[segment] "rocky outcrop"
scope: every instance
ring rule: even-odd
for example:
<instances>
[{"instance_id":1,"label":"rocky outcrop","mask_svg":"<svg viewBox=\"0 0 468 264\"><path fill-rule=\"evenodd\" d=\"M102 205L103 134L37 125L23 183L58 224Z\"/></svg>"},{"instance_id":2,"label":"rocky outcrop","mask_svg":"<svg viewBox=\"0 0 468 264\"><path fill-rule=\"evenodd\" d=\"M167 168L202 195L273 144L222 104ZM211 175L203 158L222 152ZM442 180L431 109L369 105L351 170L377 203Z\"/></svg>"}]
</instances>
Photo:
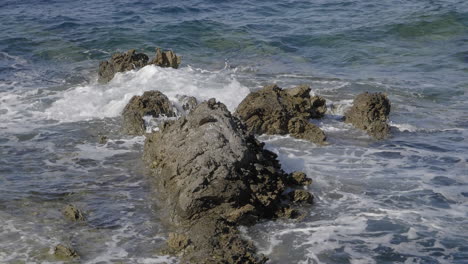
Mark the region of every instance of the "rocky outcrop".
<instances>
[{"instance_id":1,"label":"rocky outcrop","mask_svg":"<svg viewBox=\"0 0 468 264\"><path fill-rule=\"evenodd\" d=\"M306 176L296 172L295 176L286 173L282 170L275 154L263 148L263 144L256 140L254 136L248 132L241 121L232 115L223 104L211 99L200 104L187 115L178 120L165 123L160 127L160 131L147 135L144 150L144 160L149 165L158 185L158 191L162 196L163 207L168 210L168 222L176 227L177 232L169 235L168 252L181 255L183 263L264 263L267 259L257 254L253 244L244 240L237 229L238 224L252 224L261 218L274 218L288 211L291 217L296 215L293 210L284 206L281 202L285 188L296 180L302 183L307 182Z\"/></svg>"},{"instance_id":2,"label":"rocky outcrop","mask_svg":"<svg viewBox=\"0 0 468 264\"><path fill-rule=\"evenodd\" d=\"M162 52L160 48L156 48L156 54L155 58L149 63L162 67L171 67L177 69L179 66L181 62L181 57L176 55L173 51L163 51Z\"/></svg>"},{"instance_id":3,"label":"rocky outcrop","mask_svg":"<svg viewBox=\"0 0 468 264\"><path fill-rule=\"evenodd\" d=\"M350 110L345 113L345 122L353 124L356 127L360 129L365 130L368 134L377 139L384 139L388 137L390 129L387 122L391 107L390 102L386 95L382 93L366 93L368 92L357 95Z\"/></svg>"},{"instance_id":4,"label":"rocky outcrop","mask_svg":"<svg viewBox=\"0 0 468 264\"><path fill-rule=\"evenodd\" d=\"M149 59L147 55L143 53L136 53L136 51L132 49L124 53L119 53L113 54L109 61L104 61L100 62L98 76L98 81L101 83L106 83L110 81L114 76L118 72L123 72L136 69L141 68L147 65Z\"/></svg>"},{"instance_id":5,"label":"rocky outcrop","mask_svg":"<svg viewBox=\"0 0 468 264\"><path fill-rule=\"evenodd\" d=\"M128 51L124 53L117 53L113 54L110 60L106 61L101 61L99 67L98 75L98 79L99 83L106 83L113 79L116 73L121 72L142 68L142 67L153 64L162 67L171 67L177 69L181 62L181 57L176 55L173 51L163 51L159 48L157 48L155 58L149 62L149 57L143 53L138 53L133 49Z\"/></svg>"},{"instance_id":6,"label":"rocky outcrop","mask_svg":"<svg viewBox=\"0 0 468 264\"><path fill-rule=\"evenodd\" d=\"M86 219L83 212L75 206L71 204L70 204L66 206L65 207L62 212L64 216L68 219L72 221L85 221Z\"/></svg>"},{"instance_id":7,"label":"rocky outcrop","mask_svg":"<svg viewBox=\"0 0 468 264\"><path fill-rule=\"evenodd\" d=\"M144 118L146 116L150 116L156 118L161 116L172 117L176 115L173 110L173 106L169 99L165 95L158 91L146 91L140 96L133 96L122 112L123 120L123 132L127 134L134 135L143 135L146 131L146 126Z\"/></svg>"},{"instance_id":8,"label":"rocky outcrop","mask_svg":"<svg viewBox=\"0 0 468 264\"><path fill-rule=\"evenodd\" d=\"M238 106L235 114L244 121L247 126L248 131L255 134L278 134L283 135L288 133L295 137L308 140L318 144L323 144L326 139L324 132L315 125L308 122L309 118L322 118L326 111L325 99L317 96L311 97L310 94L311 89L307 86L299 86L295 88L284 90L275 85L269 85L258 91L250 93Z\"/></svg>"},{"instance_id":9,"label":"rocky outcrop","mask_svg":"<svg viewBox=\"0 0 468 264\"><path fill-rule=\"evenodd\" d=\"M58 258L64 260L68 260L79 257L77 253L73 248L60 244L58 244L54 249L54 255Z\"/></svg>"}]
</instances>

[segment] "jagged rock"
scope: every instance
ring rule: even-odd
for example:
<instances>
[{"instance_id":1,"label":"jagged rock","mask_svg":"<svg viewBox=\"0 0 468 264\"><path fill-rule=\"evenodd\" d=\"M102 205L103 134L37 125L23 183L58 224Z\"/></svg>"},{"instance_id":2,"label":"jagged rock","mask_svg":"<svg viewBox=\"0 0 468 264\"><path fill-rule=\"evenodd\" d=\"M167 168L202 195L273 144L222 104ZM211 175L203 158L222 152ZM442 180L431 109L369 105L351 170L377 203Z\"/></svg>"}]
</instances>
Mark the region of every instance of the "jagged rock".
<instances>
[{"instance_id":1,"label":"jagged rock","mask_svg":"<svg viewBox=\"0 0 468 264\"><path fill-rule=\"evenodd\" d=\"M190 239L185 235L184 234L176 233L169 233L169 235L167 243L169 248L171 252L179 253L190 245L191 243Z\"/></svg>"},{"instance_id":2,"label":"jagged rock","mask_svg":"<svg viewBox=\"0 0 468 264\"><path fill-rule=\"evenodd\" d=\"M282 170L275 154L263 148L264 144L257 141L253 135L248 133L242 122L231 114L223 104L211 99L200 104L187 115L174 122L166 123L160 127L160 131L147 135L144 150L144 160L150 167L158 185L158 191L162 196L163 207L168 209L168 221L190 241L190 246L186 246L185 240L171 238L172 249L183 247L181 260L191 263L264 263L267 259L257 254L253 244L244 240L237 229L238 224L251 224L260 218L275 218L283 209L281 196L287 185L286 181L289 176Z\"/></svg>"},{"instance_id":3,"label":"jagged rock","mask_svg":"<svg viewBox=\"0 0 468 264\"><path fill-rule=\"evenodd\" d=\"M149 59L147 55L143 53L136 53L136 51L132 49L124 53L119 53L113 54L109 61L104 61L100 62L98 76L98 81L101 83L106 83L110 81L114 76L118 72L123 72L135 69L141 68L147 65Z\"/></svg>"},{"instance_id":4,"label":"jagged rock","mask_svg":"<svg viewBox=\"0 0 468 264\"><path fill-rule=\"evenodd\" d=\"M284 90L275 85L269 85L258 91L250 93L237 107L236 114L247 126L249 132L256 134L278 134L283 135L289 133L293 136L309 140L318 144L323 144L325 139L325 134L316 126L312 124L306 125L308 119L313 118L319 118L323 116L326 110L325 98L317 97L310 97L311 88L307 86L300 86L293 88ZM293 118L294 120L290 123ZM317 133L317 135L312 134Z\"/></svg>"},{"instance_id":5,"label":"jagged rock","mask_svg":"<svg viewBox=\"0 0 468 264\"><path fill-rule=\"evenodd\" d=\"M312 179L308 178L306 174L303 172L294 172L290 174L290 179L289 181L293 184L298 185L302 185L304 186L312 184Z\"/></svg>"},{"instance_id":6,"label":"jagged rock","mask_svg":"<svg viewBox=\"0 0 468 264\"><path fill-rule=\"evenodd\" d=\"M63 210L63 215L68 219L72 221L85 221L86 219L82 211L71 204L68 204Z\"/></svg>"},{"instance_id":7,"label":"jagged rock","mask_svg":"<svg viewBox=\"0 0 468 264\"><path fill-rule=\"evenodd\" d=\"M106 61L101 61L99 66L98 77L98 83L106 83L113 79L116 73L121 72L142 68L143 67L152 64L162 67L171 67L177 69L181 62L181 56L177 56L173 51L161 51L161 49L157 48L155 58L149 62L149 57L143 53L138 53L133 49L128 51L124 53L117 53L113 54L110 60Z\"/></svg>"},{"instance_id":8,"label":"jagged rock","mask_svg":"<svg viewBox=\"0 0 468 264\"><path fill-rule=\"evenodd\" d=\"M326 136L324 132L317 126L309 122L303 118L293 117L295 118L290 119L288 123L288 130L291 135L296 138L303 139L319 144L324 144L326 140Z\"/></svg>"},{"instance_id":9,"label":"jagged rock","mask_svg":"<svg viewBox=\"0 0 468 264\"><path fill-rule=\"evenodd\" d=\"M77 258L78 256L77 252L72 248L61 244L58 244L54 249L54 255L59 258L64 259L70 259Z\"/></svg>"},{"instance_id":10,"label":"jagged rock","mask_svg":"<svg viewBox=\"0 0 468 264\"><path fill-rule=\"evenodd\" d=\"M154 59L150 62L150 64L154 64L161 67L171 67L177 69L179 66L181 62L181 56L177 56L173 51L166 51L162 52L160 48L156 48L156 55Z\"/></svg>"},{"instance_id":11,"label":"jagged rock","mask_svg":"<svg viewBox=\"0 0 468 264\"><path fill-rule=\"evenodd\" d=\"M366 92L366 93L361 94L356 97L350 110L345 113L345 122L353 124L357 128L364 130L370 135L377 139L383 139L388 137L390 129L387 122L391 107L390 102L386 95L382 93L370 93Z\"/></svg>"},{"instance_id":12,"label":"jagged rock","mask_svg":"<svg viewBox=\"0 0 468 264\"><path fill-rule=\"evenodd\" d=\"M140 96L133 96L122 112L123 120L123 129L124 133L132 135L143 135L146 131L146 126L143 117L146 116L159 117L163 115L169 117L174 117L175 115L172 104L169 99L165 95L158 91L146 91Z\"/></svg>"},{"instance_id":13,"label":"jagged rock","mask_svg":"<svg viewBox=\"0 0 468 264\"><path fill-rule=\"evenodd\" d=\"M305 202L311 204L313 203L313 200L314 198L312 194L305 190L298 189L300 190L295 190L289 193L289 196L292 201L296 203L300 203Z\"/></svg>"}]
</instances>

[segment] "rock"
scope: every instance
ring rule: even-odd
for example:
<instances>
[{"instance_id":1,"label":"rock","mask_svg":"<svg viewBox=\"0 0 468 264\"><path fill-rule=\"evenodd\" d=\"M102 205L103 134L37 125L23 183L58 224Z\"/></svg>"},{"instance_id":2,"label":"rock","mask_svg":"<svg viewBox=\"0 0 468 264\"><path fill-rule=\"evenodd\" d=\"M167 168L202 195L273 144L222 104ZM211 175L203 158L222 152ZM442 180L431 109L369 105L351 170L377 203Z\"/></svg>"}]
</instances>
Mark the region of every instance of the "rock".
<instances>
[{"instance_id":1,"label":"rock","mask_svg":"<svg viewBox=\"0 0 468 264\"><path fill-rule=\"evenodd\" d=\"M357 128L364 130L370 135L377 139L384 139L388 137L390 129L387 122L391 107L390 102L386 95L382 93L366 93L361 94L356 97L350 110L345 113L345 122L353 124Z\"/></svg>"},{"instance_id":2,"label":"rock","mask_svg":"<svg viewBox=\"0 0 468 264\"><path fill-rule=\"evenodd\" d=\"M299 189L300 190L295 190L291 192L288 194L291 200L296 203L300 203L305 202L311 204L313 203L313 200L314 198L312 194L305 190Z\"/></svg>"},{"instance_id":3,"label":"rock","mask_svg":"<svg viewBox=\"0 0 468 264\"><path fill-rule=\"evenodd\" d=\"M169 233L169 237L167 242L168 244L168 246L172 252L180 252L189 246L191 242L189 238L186 235L178 233Z\"/></svg>"},{"instance_id":4,"label":"rock","mask_svg":"<svg viewBox=\"0 0 468 264\"><path fill-rule=\"evenodd\" d=\"M293 117L295 118L290 119L288 123L288 130L291 135L296 138L303 139L313 142L317 144L325 144L326 136L324 132L317 126L309 122L303 118Z\"/></svg>"},{"instance_id":5,"label":"rock","mask_svg":"<svg viewBox=\"0 0 468 264\"><path fill-rule=\"evenodd\" d=\"M108 141L108 137L104 135L98 135L98 142L101 144L106 144Z\"/></svg>"},{"instance_id":6,"label":"rock","mask_svg":"<svg viewBox=\"0 0 468 264\"><path fill-rule=\"evenodd\" d=\"M85 221L86 219L82 211L71 204L68 204L63 210L63 215L68 219L72 221Z\"/></svg>"},{"instance_id":7,"label":"rock","mask_svg":"<svg viewBox=\"0 0 468 264\"><path fill-rule=\"evenodd\" d=\"M143 118L145 116L159 117L161 116L174 117L175 115L172 104L169 99L165 95L158 91L145 91L142 96L133 96L122 112L123 120L123 129L124 133L132 135L143 135L146 131L146 127L145 122Z\"/></svg>"},{"instance_id":8,"label":"rock","mask_svg":"<svg viewBox=\"0 0 468 264\"><path fill-rule=\"evenodd\" d=\"M323 144L325 139L325 134L319 128L312 124L306 125L308 119L322 117L326 110L325 98L317 97L310 97L311 88L307 86L300 86L290 89L284 90L275 85L269 85L258 91L250 93L238 106L235 115L239 117L246 125L249 132L256 134L278 134L282 135L290 133L294 136L308 140L318 144ZM291 124L290 120L296 118ZM316 135L312 134L319 133Z\"/></svg>"},{"instance_id":9,"label":"rock","mask_svg":"<svg viewBox=\"0 0 468 264\"><path fill-rule=\"evenodd\" d=\"M300 185L304 186L312 184L312 179L308 178L306 174L303 172L294 172L290 174L290 183L296 185Z\"/></svg>"},{"instance_id":10,"label":"rock","mask_svg":"<svg viewBox=\"0 0 468 264\"><path fill-rule=\"evenodd\" d=\"M183 111L186 113L187 113L193 110L198 104L198 102L196 98L192 96L181 95L177 95L179 96L176 96L180 103Z\"/></svg>"},{"instance_id":11,"label":"rock","mask_svg":"<svg viewBox=\"0 0 468 264\"><path fill-rule=\"evenodd\" d=\"M119 53L113 54L109 61L104 61L100 62L98 76L98 81L101 83L106 83L110 81L114 76L118 72L123 72L136 69L141 68L147 65L149 59L147 55L143 53L136 53L136 51L132 49L124 53Z\"/></svg>"},{"instance_id":12,"label":"rock","mask_svg":"<svg viewBox=\"0 0 468 264\"><path fill-rule=\"evenodd\" d=\"M64 259L68 259L77 258L78 256L77 252L72 248L61 244L58 244L54 249L54 255L59 258Z\"/></svg>"},{"instance_id":13,"label":"rock","mask_svg":"<svg viewBox=\"0 0 468 264\"><path fill-rule=\"evenodd\" d=\"M154 59L150 62L150 64L154 64L161 67L173 67L171 68L177 69L179 66L181 62L181 57L176 55L173 51L166 51L162 52L160 48L156 48L156 55Z\"/></svg>"},{"instance_id":14,"label":"rock","mask_svg":"<svg viewBox=\"0 0 468 264\"><path fill-rule=\"evenodd\" d=\"M243 123L229 112L225 105L212 99L200 104L187 115L174 122L165 123L158 132L147 135L144 148L144 160L150 167L158 185L158 191L162 196L163 207L168 209L168 222L191 241L190 246L181 251L182 260L191 263L263 263L267 260L262 256L257 254L254 245L242 238L237 229L238 224L252 224L261 218L275 218L283 207L281 200L289 175L282 170L275 154L263 148L264 144L257 141L253 135L248 133ZM177 241L175 248L180 247Z\"/></svg>"},{"instance_id":15,"label":"rock","mask_svg":"<svg viewBox=\"0 0 468 264\"><path fill-rule=\"evenodd\" d=\"M148 56L143 53L138 53L133 49L128 51L124 53L117 53L113 54L110 60L106 61L101 61L99 66L98 77L98 82L103 84L108 82L113 79L116 73L128 71L141 68L146 66L152 64L162 67L171 67L177 69L181 62L181 57L176 55L173 51L162 51L158 47L156 50L156 55L154 59L150 61Z\"/></svg>"}]
</instances>

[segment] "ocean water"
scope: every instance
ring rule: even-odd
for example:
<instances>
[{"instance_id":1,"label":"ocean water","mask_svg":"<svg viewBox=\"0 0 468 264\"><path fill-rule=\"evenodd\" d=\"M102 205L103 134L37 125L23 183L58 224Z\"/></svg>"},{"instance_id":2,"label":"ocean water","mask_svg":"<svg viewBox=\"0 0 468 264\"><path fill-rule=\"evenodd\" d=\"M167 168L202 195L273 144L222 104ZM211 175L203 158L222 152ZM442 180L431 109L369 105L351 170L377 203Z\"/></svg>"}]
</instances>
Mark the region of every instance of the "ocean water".
<instances>
[{"instance_id":1,"label":"ocean water","mask_svg":"<svg viewBox=\"0 0 468 264\"><path fill-rule=\"evenodd\" d=\"M168 233L155 202L156 191L141 162L143 138L122 135L119 130L120 112L131 97L149 90L160 90L174 101L179 93L205 99L215 97L233 110L249 92L272 82L286 88L301 84L310 84L313 93L326 97L329 107L326 118L313 121L327 133L330 144L322 147L286 136L259 136L269 149L277 153L285 171L303 170L315 181L309 188L316 196L316 204L306 208L307 217L302 221L267 221L241 229L273 263L468 263L468 2L463 0L366 1L362 0L270 1L175 0L171 1L87 0L0 0L0 263L59 263L50 253L57 242L72 245L82 257L75 263L178 263L175 257L157 255ZM339 121L356 95L365 91L387 93L392 103L391 119L392 138L376 142L361 131ZM184 58L179 70L148 66L140 70L119 74L107 85L97 84L98 61L109 58L112 53L133 48L153 55L155 47L171 48ZM87 223L68 223L59 212L69 202L85 210L88 216ZM109 137L107 144L98 143L100 134Z\"/></svg>"}]
</instances>

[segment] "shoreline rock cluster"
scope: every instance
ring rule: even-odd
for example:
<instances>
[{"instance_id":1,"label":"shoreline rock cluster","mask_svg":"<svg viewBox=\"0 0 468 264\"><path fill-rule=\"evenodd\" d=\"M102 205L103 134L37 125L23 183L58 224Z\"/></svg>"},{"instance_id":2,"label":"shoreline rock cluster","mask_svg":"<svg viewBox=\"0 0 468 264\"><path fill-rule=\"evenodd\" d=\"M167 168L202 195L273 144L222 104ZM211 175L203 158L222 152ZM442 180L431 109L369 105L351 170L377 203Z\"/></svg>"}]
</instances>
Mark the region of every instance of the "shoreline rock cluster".
<instances>
[{"instance_id":1,"label":"shoreline rock cluster","mask_svg":"<svg viewBox=\"0 0 468 264\"><path fill-rule=\"evenodd\" d=\"M326 134L308 120L322 118L327 110L326 101L323 97L310 95L311 89L307 85L288 89L282 89L276 85L270 85L248 95L232 114L224 104L213 98L199 104L195 97L180 96L179 104L173 103L160 91L147 91L142 95L133 97L122 112L124 133L132 135L146 135L143 158L156 182L161 201L167 213L166 224L176 231L169 234L165 253L181 256L183 263L265 263L268 258L258 253L253 243L244 239L238 229L238 225L253 225L262 219L301 218L300 205L313 203L314 197L303 187L311 184L312 180L303 172L286 173L282 169L276 154L265 149L263 144L255 138L255 134L286 134L321 145L326 144ZM345 122L350 123L377 139L385 138L389 135L388 117L390 110L390 103L386 95L379 93L365 93L357 96L352 107L345 115ZM99 82L108 82L116 73L143 67L149 64L177 68L181 59L172 52L163 52L157 48L156 58L149 62L148 56L131 50L126 53L114 54L108 62L101 62L99 70ZM147 133L146 117L156 118L171 117L161 122L157 131ZM66 215L71 219L79 220L82 216L71 208Z\"/></svg>"}]
</instances>

